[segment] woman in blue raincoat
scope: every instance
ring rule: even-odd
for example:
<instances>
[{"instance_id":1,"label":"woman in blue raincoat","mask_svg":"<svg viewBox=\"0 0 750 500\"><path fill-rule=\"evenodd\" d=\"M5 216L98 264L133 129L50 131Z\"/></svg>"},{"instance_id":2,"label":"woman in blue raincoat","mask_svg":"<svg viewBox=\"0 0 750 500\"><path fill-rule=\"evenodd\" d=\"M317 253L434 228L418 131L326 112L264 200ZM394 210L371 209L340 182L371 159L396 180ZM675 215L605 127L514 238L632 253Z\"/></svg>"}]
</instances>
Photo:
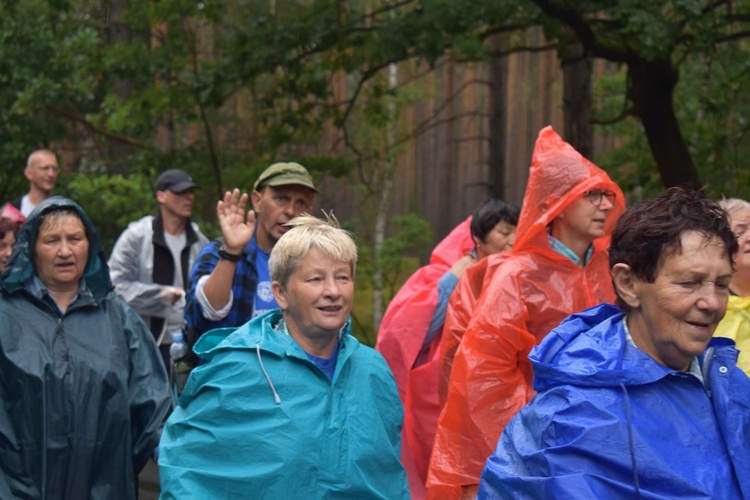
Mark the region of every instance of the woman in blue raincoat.
<instances>
[{"instance_id":1,"label":"woman in blue raincoat","mask_svg":"<svg viewBox=\"0 0 750 500\"><path fill-rule=\"evenodd\" d=\"M479 498L750 498L750 441L746 438L750 423L750 379L736 366L737 352L731 340L711 337L725 311L737 243L724 211L702 193L674 187L658 197L632 206L620 219L611 239L610 262L619 308L604 304L571 316L549 334L530 356L535 372L534 387L539 393L508 425L482 474Z\"/></svg>"},{"instance_id":2,"label":"woman in blue raincoat","mask_svg":"<svg viewBox=\"0 0 750 500\"><path fill-rule=\"evenodd\" d=\"M409 498L406 476L399 459L403 411L391 371L380 354L362 345L350 334L348 318L352 303L357 254L355 244L347 233L309 215L291 220L291 229L279 239L271 254L269 265L275 299L281 308L267 312L239 328L214 330L203 335L194 350L209 362L193 370L178 405L167 424L160 445L160 475L163 498L375 498L390 499Z\"/></svg>"},{"instance_id":3,"label":"woman in blue raincoat","mask_svg":"<svg viewBox=\"0 0 750 500\"><path fill-rule=\"evenodd\" d=\"M137 476L156 449L162 425L172 405L166 373L151 333L141 318L114 293L103 249L93 225L79 205L56 195L37 206L20 230L11 257L0 278L0 398L0 498L99 499L135 499L137 494Z\"/></svg>"}]
</instances>

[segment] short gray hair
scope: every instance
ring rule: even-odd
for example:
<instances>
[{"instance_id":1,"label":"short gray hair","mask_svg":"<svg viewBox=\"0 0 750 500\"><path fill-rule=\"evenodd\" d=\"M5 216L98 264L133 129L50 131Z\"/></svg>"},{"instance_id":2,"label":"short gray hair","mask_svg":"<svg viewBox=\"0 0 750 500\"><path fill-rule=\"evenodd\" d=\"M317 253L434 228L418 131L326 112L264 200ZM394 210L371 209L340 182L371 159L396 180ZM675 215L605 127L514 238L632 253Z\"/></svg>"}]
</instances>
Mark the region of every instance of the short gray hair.
<instances>
[{"instance_id":1,"label":"short gray hair","mask_svg":"<svg viewBox=\"0 0 750 500\"><path fill-rule=\"evenodd\" d=\"M307 214L296 217L285 225L292 228L280 238L273 248L269 260L269 270L271 279L285 288L291 275L296 271L301 261L312 248L316 248L335 261L349 262L353 278L355 273L357 260L357 248L349 232L342 229L333 214L329 215L324 212L327 220L322 220Z\"/></svg>"},{"instance_id":2,"label":"short gray hair","mask_svg":"<svg viewBox=\"0 0 750 500\"><path fill-rule=\"evenodd\" d=\"M724 198L718 202L721 207L725 210L731 219L732 215L743 210L750 211L750 202L741 199L735 198L730 198L728 199Z\"/></svg>"}]
</instances>

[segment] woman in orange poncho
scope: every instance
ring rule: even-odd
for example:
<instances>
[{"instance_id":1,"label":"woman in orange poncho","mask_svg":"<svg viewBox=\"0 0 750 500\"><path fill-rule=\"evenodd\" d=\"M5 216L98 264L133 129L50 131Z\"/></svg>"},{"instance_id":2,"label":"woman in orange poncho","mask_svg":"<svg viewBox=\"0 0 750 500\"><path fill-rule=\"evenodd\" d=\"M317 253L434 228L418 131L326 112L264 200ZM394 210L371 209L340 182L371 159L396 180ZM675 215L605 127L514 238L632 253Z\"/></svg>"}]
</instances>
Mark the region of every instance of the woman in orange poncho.
<instances>
[{"instance_id":1,"label":"woman in orange poncho","mask_svg":"<svg viewBox=\"0 0 750 500\"><path fill-rule=\"evenodd\" d=\"M440 408L437 392L439 346L448 297L466 268L491 253L504 250L512 245L519 211L499 200L488 200L479 207L474 215L455 228L433 251L429 265L421 268L411 276L390 303L380 328L376 348L383 354L394 374L405 409L402 445L402 459L409 478L412 498L424 498L426 474Z\"/></svg>"},{"instance_id":2,"label":"woman in orange poncho","mask_svg":"<svg viewBox=\"0 0 750 500\"><path fill-rule=\"evenodd\" d=\"M491 454L504 427L517 411L530 400L534 392L531 387L532 369L527 357L530 350L548 332L567 316L602 302L613 302L614 295L609 274L607 249L611 230L625 206L622 192L606 173L584 158L554 132L550 126L541 131L535 149L515 243L511 253L492 275L485 278L483 291L453 362L446 403L440 416L427 480L428 498L458 498L475 493L486 458Z\"/></svg>"}]
</instances>

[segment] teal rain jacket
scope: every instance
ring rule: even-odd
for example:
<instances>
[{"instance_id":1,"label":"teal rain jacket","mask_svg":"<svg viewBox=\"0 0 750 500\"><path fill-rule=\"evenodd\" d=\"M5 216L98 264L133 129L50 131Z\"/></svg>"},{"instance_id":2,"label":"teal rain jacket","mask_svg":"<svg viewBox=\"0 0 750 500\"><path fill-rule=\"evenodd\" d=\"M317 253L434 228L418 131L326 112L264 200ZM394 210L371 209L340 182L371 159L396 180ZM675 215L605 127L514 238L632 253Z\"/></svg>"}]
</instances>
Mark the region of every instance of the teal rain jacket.
<instances>
[{"instance_id":1,"label":"teal rain jacket","mask_svg":"<svg viewBox=\"0 0 750 500\"><path fill-rule=\"evenodd\" d=\"M736 365L737 351L730 339L713 339L704 354L699 357L706 387L696 376L667 368L627 342L620 310L610 305L601 305L570 317L548 335L529 355L535 371L534 387L538 394L507 426L494 453L488 460L482 475L479 498L675 499L733 499L750 498L750 380Z\"/></svg>"},{"instance_id":2,"label":"teal rain jacket","mask_svg":"<svg viewBox=\"0 0 750 500\"><path fill-rule=\"evenodd\" d=\"M13 253L0 278L0 450L0 498L109 499L131 499L136 497L135 478L158 445L160 429L171 407L171 399L165 370L151 333L138 315L112 292L105 255L92 223L78 205L62 197L52 197L38 206L20 230ZM41 215L60 206L73 208L84 223L89 244L89 254L84 274L87 290L62 314L28 292L24 285L34 272L32 257Z\"/></svg>"},{"instance_id":3,"label":"teal rain jacket","mask_svg":"<svg viewBox=\"0 0 750 500\"><path fill-rule=\"evenodd\" d=\"M167 423L160 445L160 471L162 498L290 498L301 499L366 498L399 499L409 497L406 475L400 461L400 437L403 414L394 379L382 356L371 348L363 346L345 329L340 341L335 372L332 381L311 361L293 338L272 328L282 317L279 309L261 315L238 329L217 329L202 335L194 349L197 354L210 362L193 370L177 407Z\"/></svg>"}]
</instances>

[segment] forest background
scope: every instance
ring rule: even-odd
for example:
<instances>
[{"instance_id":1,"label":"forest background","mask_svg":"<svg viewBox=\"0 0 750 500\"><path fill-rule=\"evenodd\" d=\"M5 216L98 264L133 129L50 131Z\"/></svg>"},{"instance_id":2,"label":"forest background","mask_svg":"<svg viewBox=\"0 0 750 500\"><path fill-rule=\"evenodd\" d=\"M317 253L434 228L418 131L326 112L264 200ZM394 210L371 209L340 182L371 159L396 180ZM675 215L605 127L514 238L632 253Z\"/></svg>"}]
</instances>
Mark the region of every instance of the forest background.
<instances>
[{"instance_id":1,"label":"forest background","mask_svg":"<svg viewBox=\"0 0 750 500\"><path fill-rule=\"evenodd\" d=\"M630 203L670 186L685 183L706 188L714 196L750 198L748 152L750 0L622 0L618 1L554 0L169 0L6 0L0 6L0 199L9 200L28 189L22 173L29 152L45 146L58 152L62 169L56 192L76 199L96 223L108 251L127 223L156 210L151 187L158 172L177 166L189 172L204 188L197 192L194 218L209 237L218 236L214 203L226 188L250 189L259 172L273 161L297 161L309 168L323 192L315 205L333 212L356 236L360 250L354 322L355 334L371 345L386 304L410 272L427 259L432 246L469 215L484 198L497 197L521 206L536 133L548 124L618 181Z\"/></svg>"}]
</instances>

